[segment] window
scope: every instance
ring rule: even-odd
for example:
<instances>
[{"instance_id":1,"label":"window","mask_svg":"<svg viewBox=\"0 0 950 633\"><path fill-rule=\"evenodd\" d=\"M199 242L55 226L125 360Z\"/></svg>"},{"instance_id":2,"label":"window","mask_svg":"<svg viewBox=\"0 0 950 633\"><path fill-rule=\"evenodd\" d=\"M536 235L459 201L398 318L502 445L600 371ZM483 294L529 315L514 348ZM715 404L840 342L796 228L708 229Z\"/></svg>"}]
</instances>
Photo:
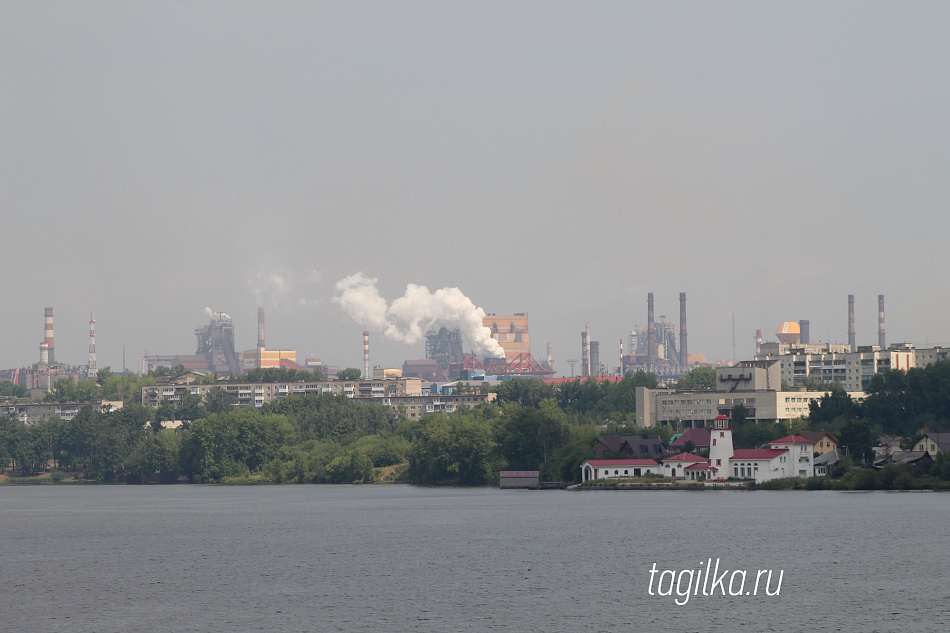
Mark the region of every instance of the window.
<instances>
[{"instance_id":1,"label":"window","mask_svg":"<svg viewBox=\"0 0 950 633\"><path fill-rule=\"evenodd\" d=\"M716 467L721 466L721 459L717 459L716 462Z\"/></svg>"}]
</instances>

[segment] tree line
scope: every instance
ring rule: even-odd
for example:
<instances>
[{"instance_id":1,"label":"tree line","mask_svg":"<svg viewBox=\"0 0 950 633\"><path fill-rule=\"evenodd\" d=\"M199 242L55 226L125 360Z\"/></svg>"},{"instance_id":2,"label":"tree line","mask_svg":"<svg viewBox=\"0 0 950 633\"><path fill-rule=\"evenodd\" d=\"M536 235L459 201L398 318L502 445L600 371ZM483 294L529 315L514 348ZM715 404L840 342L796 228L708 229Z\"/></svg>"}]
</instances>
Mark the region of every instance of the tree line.
<instances>
[{"instance_id":1,"label":"tree line","mask_svg":"<svg viewBox=\"0 0 950 633\"><path fill-rule=\"evenodd\" d=\"M127 396L123 409L101 411L86 405L68 424L55 417L29 427L10 417L0 418L0 467L28 476L51 468L109 482L130 474L177 473L192 482L243 480L310 482L370 482L388 468L401 480L422 484L484 485L496 482L498 470L540 470L542 481L578 481L580 464L593 456L594 437L616 432L660 434L667 441L673 428L634 429L636 387L656 387L656 376L641 371L614 382L578 379L555 384L519 377L494 386L496 402L412 420L384 406L331 394L292 396L259 408L235 408L232 396L222 389L214 389L205 397L188 394L178 403L147 409L134 401L135 386L131 378L104 371L100 377L102 392ZM836 388L812 404L810 418L781 424L755 424L740 404L731 413L736 448L754 447L805 428L825 429L838 437L840 445L857 464L866 461L878 433L903 435L906 445L927 430L937 430L946 425L950 401L950 361L923 368L875 375L862 403ZM184 421L180 428L164 428L162 421Z\"/></svg>"}]
</instances>

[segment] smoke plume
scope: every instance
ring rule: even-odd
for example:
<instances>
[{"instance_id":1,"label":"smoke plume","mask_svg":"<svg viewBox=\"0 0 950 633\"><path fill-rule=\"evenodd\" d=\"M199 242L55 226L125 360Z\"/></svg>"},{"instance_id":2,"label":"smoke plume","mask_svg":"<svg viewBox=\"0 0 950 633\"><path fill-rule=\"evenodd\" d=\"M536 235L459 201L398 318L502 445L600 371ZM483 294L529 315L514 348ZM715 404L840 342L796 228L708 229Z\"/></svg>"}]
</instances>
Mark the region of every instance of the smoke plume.
<instances>
[{"instance_id":1,"label":"smoke plume","mask_svg":"<svg viewBox=\"0 0 950 633\"><path fill-rule=\"evenodd\" d=\"M481 323L486 314L457 288L443 288L431 293L426 286L408 284L404 295L389 303L380 295L376 286L377 280L359 272L336 282L337 296L333 299L347 315L362 326L381 333L388 339L414 346L422 341L427 331L443 326L449 329L460 329L464 343L477 355L485 357L504 358L504 351L496 340L491 337L491 330Z\"/></svg>"}]
</instances>

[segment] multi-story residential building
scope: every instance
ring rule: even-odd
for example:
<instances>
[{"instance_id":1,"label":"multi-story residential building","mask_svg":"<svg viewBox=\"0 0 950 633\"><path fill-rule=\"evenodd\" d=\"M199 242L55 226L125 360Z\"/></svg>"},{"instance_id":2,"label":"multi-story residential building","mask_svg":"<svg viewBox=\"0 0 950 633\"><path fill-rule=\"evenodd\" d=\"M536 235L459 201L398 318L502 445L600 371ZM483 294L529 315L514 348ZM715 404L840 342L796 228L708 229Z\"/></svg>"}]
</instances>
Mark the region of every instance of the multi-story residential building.
<instances>
[{"instance_id":1,"label":"multi-story residential building","mask_svg":"<svg viewBox=\"0 0 950 633\"><path fill-rule=\"evenodd\" d=\"M122 409L123 401L94 401L87 403L76 402L58 403L5 403L0 406L0 415L6 415L14 418L20 422L29 425L35 424L56 415L65 422L71 421L79 412L87 404L100 411L108 411L114 409Z\"/></svg>"},{"instance_id":2,"label":"multi-story residential building","mask_svg":"<svg viewBox=\"0 0 950 633\"><path fill-rule=\"evenodd\" d=\"M493 401L496 393L470 393L446 395L424 393L421 378L404 378L384 379L380 378L370 380L307 382L200 384L183 380L161 385L144 386L142 390L143 405L156 407L163 402L180 403L185 395L195 395L205 397L212 389L219 388L232 395L236 405L260 407L269 402L275 402L289 396L330 393L346 396L362 402L375 402L402 412L412 420L429 413L454 411L461 406L474 406Z\"/></svg>"},{"instance_id":3,"label":"multi-story residential building","mask_svg":"<svg viewBox=\"0 0 950 633\"><path fill-rule=\"evenodd\" d=\"M142 387L143 406L157 407L163 400L178 404L186 394L205 396L212 389L219 388L232 395L237 405L259 407L268 402L274 402L291 395L303 395L328 393L345 395L349 397L373 397L422 396L422 379L414 378L344 381L294 382L260 383L237 383L225 382L214 384L185 383L185 381L175 381L168 384Z\"/></svg>"},{"instance_id":4,"label":"multi-story residential building","mask_svg":"<svg viewBox=\"0 0 950 633\"><path fill-rule=\"evenodd\" d=\"M637 408L636 417L638 426L645 427L678 422L689 428L708 427L717 416L723 415L729 417L736 406L741 405L745 408L747 419L756 422L776 422L809 416L810 402L821 398L827 392L808 392L800 390L781 391L781 363L777 360L740 361L736 366L717 368L717 387L715 391L676 391L672 389L650 389L640 386L636 391ZM864 399L863 392L850 392L851 397L859 401Z\"/></svg>"},{"instance_id":5,"label":"multi-story residential building","mask_svg":"<svg viewBox=\"0 0 950 633\"><path fill-rule=\"evenodd\" d=\"M837 344L791 344L770 342L762 345L757 360L778 360L781 364L781 381L789 387L802 386L808 377L828 383L837 382L847 391L864 391L875 374L895 369L906 370L916 367L922 367L948 358L949 350L942 348L917 349L910 343L892 345L886 349L875 346L859 346L856 352L851 352L849 345Z\"/></svg>"}]
</instances>

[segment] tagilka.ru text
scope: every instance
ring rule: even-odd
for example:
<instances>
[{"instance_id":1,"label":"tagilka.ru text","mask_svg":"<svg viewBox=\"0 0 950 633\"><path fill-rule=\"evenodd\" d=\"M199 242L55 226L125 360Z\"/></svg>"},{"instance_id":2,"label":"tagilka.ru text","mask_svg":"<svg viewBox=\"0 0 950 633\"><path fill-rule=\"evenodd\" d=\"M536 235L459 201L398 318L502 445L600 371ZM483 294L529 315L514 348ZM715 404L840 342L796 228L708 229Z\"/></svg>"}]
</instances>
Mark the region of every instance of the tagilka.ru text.
<instances>
[{"instance_id":1,"label":"tagilka.ru text","mask_svg":"<svg viewBox=\"0 0 950 633\"><path fill-rule=\"evenodd\" d=\"M765 596L776 596L780 594L784 571L778 569L776 585L772 588L773 570L737 570L724 569L720 572L720 558L716 559L714 564L711 558L704 563L700 562L698 569L670 570L659 570L655 562L649 571L650 577L648 592L650 596L676 596L673 601L679 606L685 605L692 596L710 596L714 595L731 596L760 596L760 588Z\"/></svg>"}]
</instances>

